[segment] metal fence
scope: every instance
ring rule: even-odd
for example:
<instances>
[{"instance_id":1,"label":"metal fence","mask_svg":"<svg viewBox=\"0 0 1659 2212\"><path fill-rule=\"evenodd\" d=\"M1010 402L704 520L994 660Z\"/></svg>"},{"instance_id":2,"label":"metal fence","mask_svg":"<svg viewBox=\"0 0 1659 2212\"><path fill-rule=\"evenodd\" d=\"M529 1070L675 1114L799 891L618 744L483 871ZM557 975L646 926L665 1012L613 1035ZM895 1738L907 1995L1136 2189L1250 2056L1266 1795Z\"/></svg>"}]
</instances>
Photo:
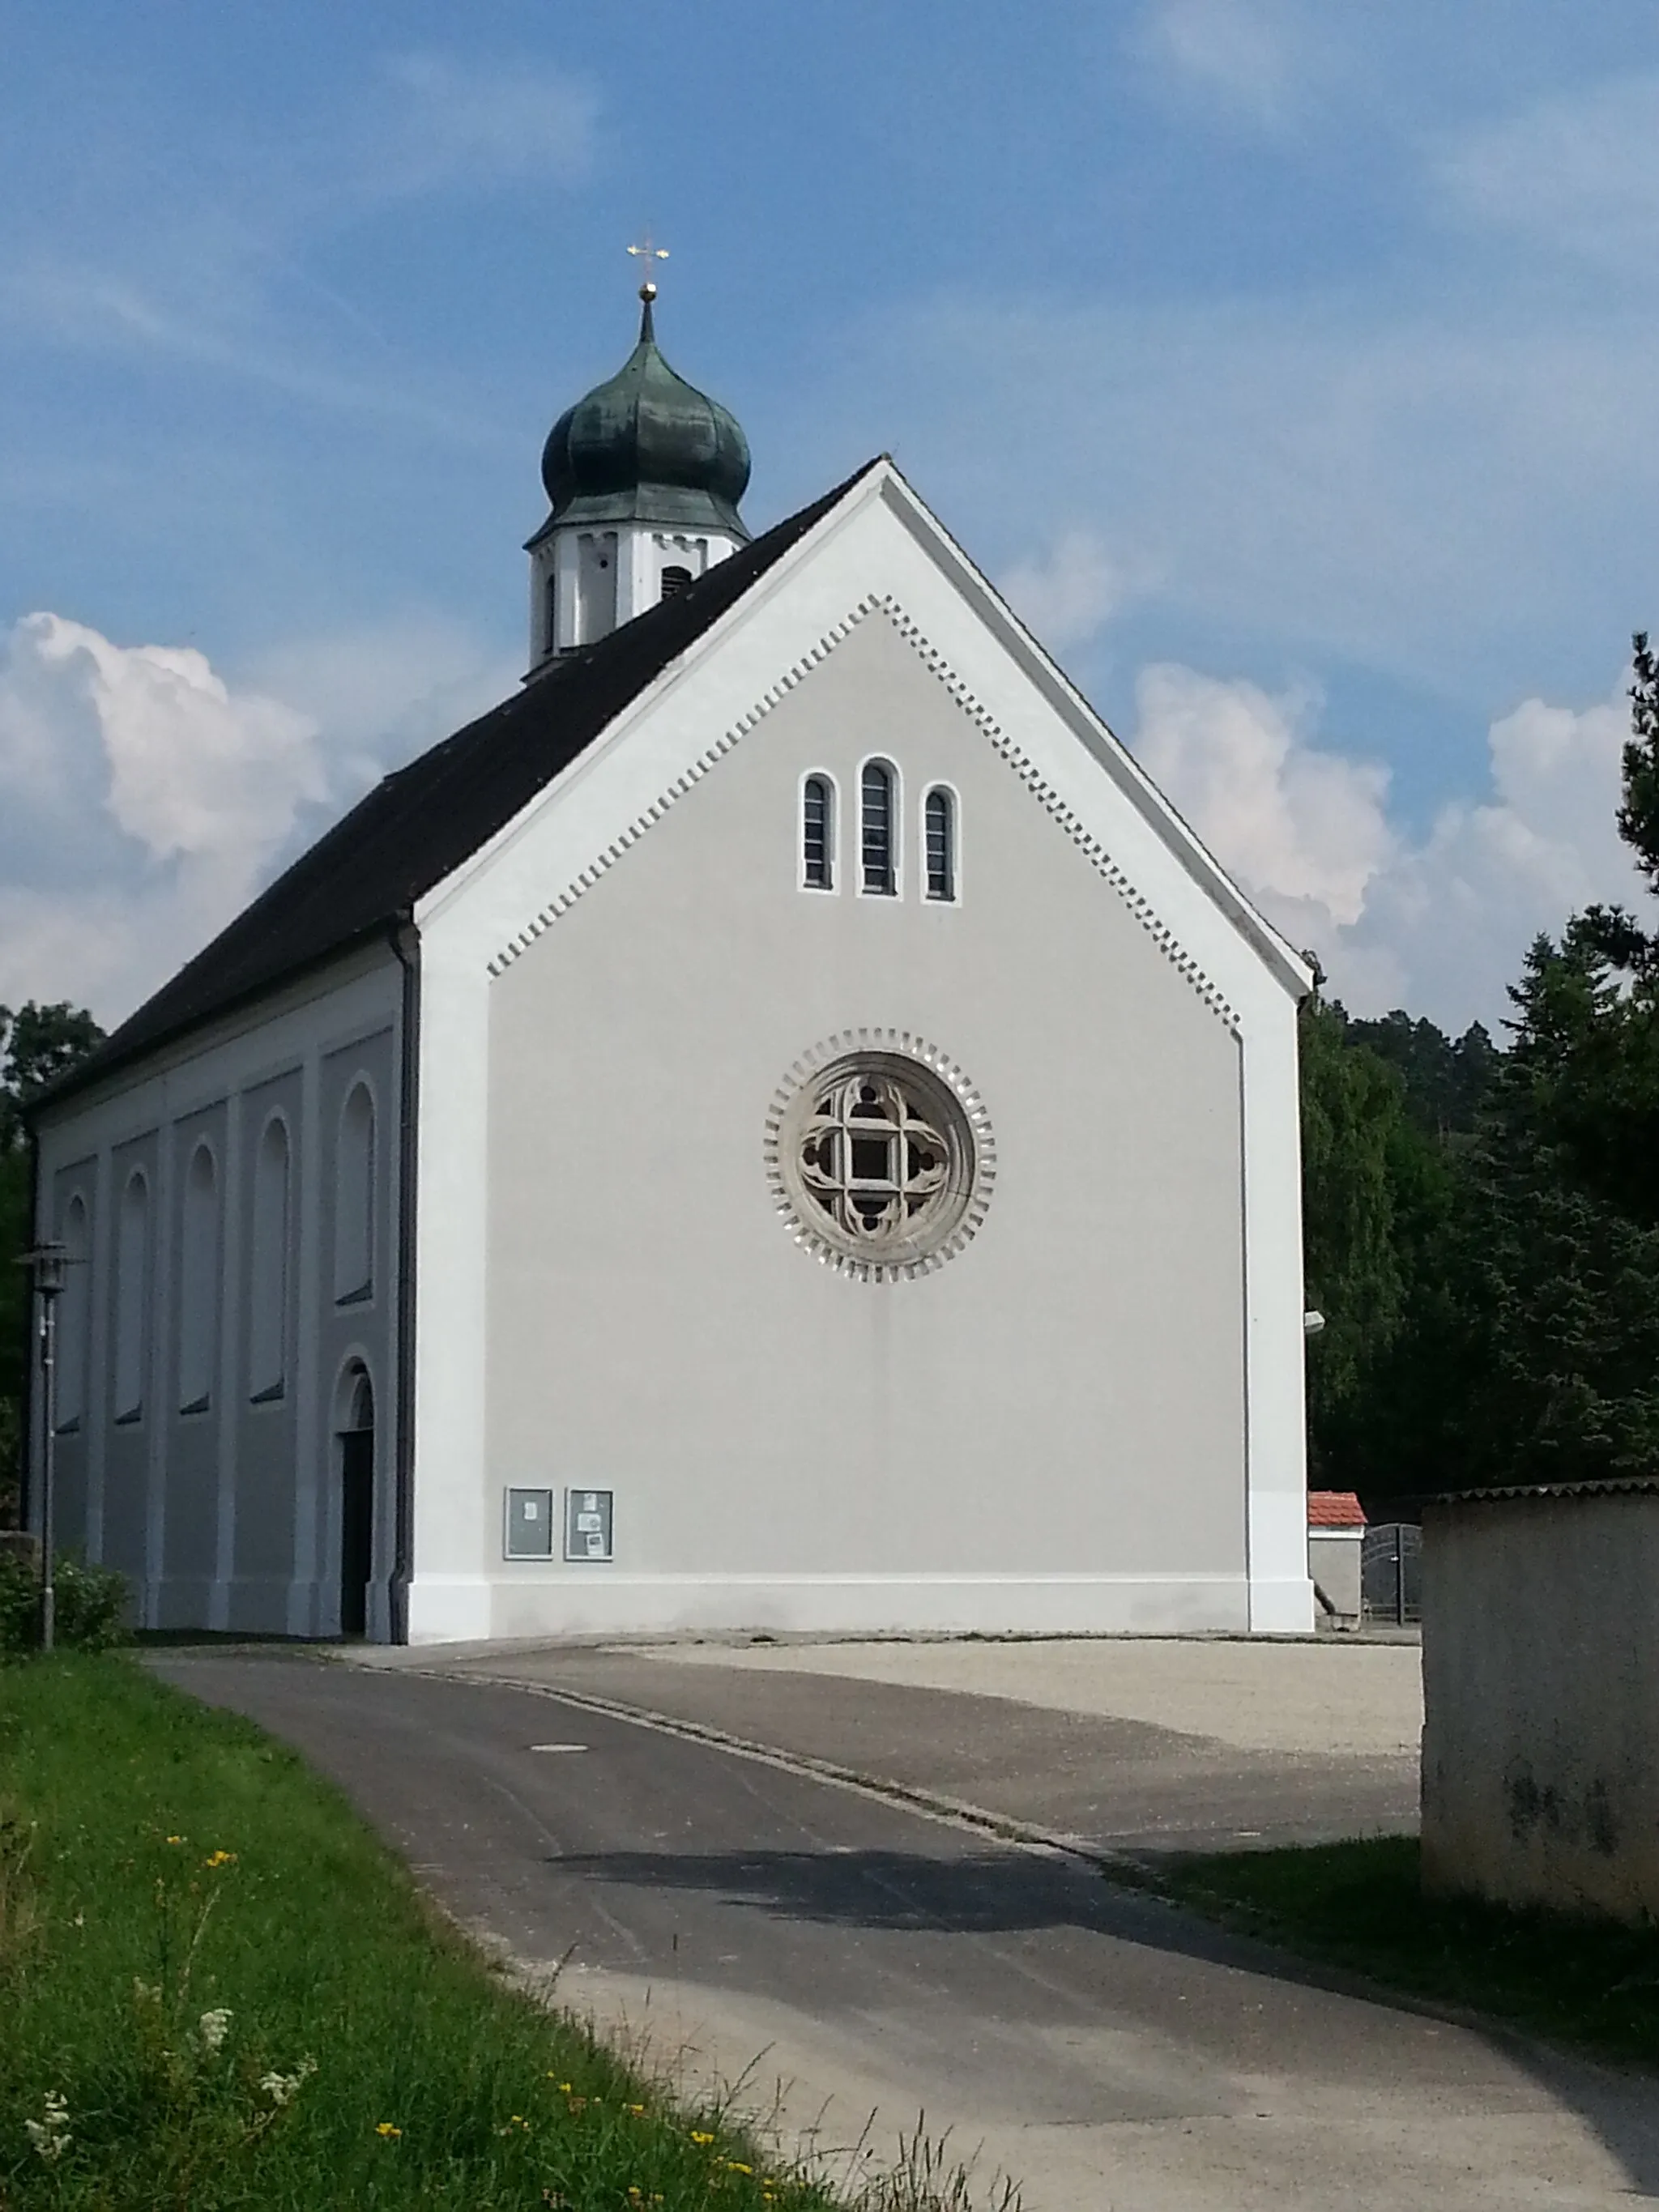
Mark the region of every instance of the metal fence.
<instances>
[{"instance_id":1,"label":"metal fence","mask_svg":"<svg viewBox=\"0 0 1659 2212\"><path fill-rule=\"evenodd\" d=\"M1363 1540L1361 1565L1363 1612L1364 1620L1403 1625L1421 1620L1421 1528L1407 1523L1384 1524L1366 1528Z\"/></svg>"}]
</instances>

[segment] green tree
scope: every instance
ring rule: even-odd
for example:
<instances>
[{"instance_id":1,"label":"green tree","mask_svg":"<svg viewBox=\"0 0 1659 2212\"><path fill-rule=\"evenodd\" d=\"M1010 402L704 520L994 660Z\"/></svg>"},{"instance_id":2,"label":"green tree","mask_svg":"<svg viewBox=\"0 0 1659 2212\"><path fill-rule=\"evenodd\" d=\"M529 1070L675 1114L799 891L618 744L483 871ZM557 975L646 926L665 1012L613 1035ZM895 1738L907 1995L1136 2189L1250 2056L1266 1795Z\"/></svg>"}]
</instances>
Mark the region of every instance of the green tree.
<instances>
[{"instance_id":1,"label":"green tree","mask_svg":"<svg viewBox=\"0 0 1659 2212\"><path fill-rule=\"evenodd\" d=\"M1349 1041L1364 1044L1399 1073L1404 1084L1408 1113L1421 1129L1443 1141L1472 1134L1480 1107L1500 1055L1487 1030L1477 1022L1455 1041L1431 1022L1396 1009L1380 1019L1347 1021Z\"/></svg>"},{"instance_id":2,"label":"green tree","mask_svg":"<svg viewBox=\"0 0 1659 2212\"><path fill-rule=\"evenodd\" d=\"M1591 1479L1650 1470L1659 1462L1659 1229L1643 1167L1621 1157L1626 1133L1659 1109L1659 1087L1652 1085L1653 1007L1649 994L1621 988L1601 948L1597 928L1574 922L1559 946L1541 937L1531 948L1515 1000L1515 1045L1491 1091L1463 1189L1452 1273L1462 1293L1462 1387L1449 1396L1446 1431L1462 1482Z\"/></svg>"},{"instance_id":3,"label":"green tree","mask_svg":"<svg viewBox=\"0 0 1659 2212\"><path fill-rule=\"evenodd\" d=\"M1310 1346L1308 1378L1310 1465L1316 1484L1351 1487L1363 1466L1364 1442L1375 1424L1377 1375L1410 1316L1425 1261L1449 1208L1449 1178L1437 1145L1410 1113L1406 1079L1367 1044L1356 1042L1342 1008L1314 997L1304 1006L1300 1021L1305 1283L1308 1301L1325 1316L1326 1328Z\"/></svg>"},{"instance_id":4,"label":"green tree","mask_svg":"<svg viewBox=\"0 0 1659 2212\"><path fill-rule=\"evenodd\" d=\"M16 1263L32 1242L29 1212L31 1166L23 1110L47 1085L80 1062L100 1042L103 1033L88 1012L65 1003L42 1005L31 1001L15 1011L0 1005L0 1526L14 1522L20 1481L21 1414L28 1350L29 1296L27 1272Z\"/></svg>"}]
</instances>

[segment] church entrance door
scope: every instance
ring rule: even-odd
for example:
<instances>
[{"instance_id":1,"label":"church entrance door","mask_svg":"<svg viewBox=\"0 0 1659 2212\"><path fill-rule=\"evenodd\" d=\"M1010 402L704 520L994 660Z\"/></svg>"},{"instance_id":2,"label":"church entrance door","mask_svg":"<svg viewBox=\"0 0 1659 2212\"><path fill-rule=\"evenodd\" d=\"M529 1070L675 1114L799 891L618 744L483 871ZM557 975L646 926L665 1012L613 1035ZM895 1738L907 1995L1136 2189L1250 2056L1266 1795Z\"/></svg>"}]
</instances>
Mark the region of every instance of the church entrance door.
<instances>
[{"instance_id":1,"label":"church entrance door","mask_svg":"<svg viewBox=\"0 0 1659 2212\"><path fill-rule=\"evenodd\" d=\"M340 1433L341 1510L340 1630L343 1635L363 1635L368 1626L368 1587L373 1567L374 1443L374 1392L367 1374L362 1374L353 1392L348 1425Z\"/></svg>"}]
</instances>

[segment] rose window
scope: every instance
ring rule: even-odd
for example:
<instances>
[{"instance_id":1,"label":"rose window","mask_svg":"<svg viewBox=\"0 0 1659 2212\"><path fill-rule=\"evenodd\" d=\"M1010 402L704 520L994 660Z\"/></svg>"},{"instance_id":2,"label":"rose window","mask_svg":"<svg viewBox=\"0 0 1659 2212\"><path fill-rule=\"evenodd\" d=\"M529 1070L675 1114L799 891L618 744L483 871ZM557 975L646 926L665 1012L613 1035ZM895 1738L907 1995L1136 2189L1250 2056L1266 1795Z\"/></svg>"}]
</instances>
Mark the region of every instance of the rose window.
<instances>
[{"instance_id":1,"label":"rose window","mask_svg":"<svg viewBox=\"0 0 1659 2212\"><path fill-rule=\"evenodd\" d=\"M775 1171L802 1239L842 1261L863 1261L882 1275L909 1272L954 1247L983 1176L981 1140L953 1086L933 1067L899 1052L868 1051L838 1058L810 1074L777 1115Z\"/></svg>"}]
</instances>

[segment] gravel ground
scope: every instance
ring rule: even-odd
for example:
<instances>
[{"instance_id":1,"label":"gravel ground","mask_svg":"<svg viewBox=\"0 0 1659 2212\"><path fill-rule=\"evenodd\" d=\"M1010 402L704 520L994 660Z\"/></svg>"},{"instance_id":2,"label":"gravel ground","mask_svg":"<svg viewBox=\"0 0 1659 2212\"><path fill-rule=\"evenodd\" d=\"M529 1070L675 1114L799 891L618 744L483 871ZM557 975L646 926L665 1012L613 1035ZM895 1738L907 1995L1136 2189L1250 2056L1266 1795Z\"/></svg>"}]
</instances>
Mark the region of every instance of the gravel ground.
<instances>
[{"instance_id":1,"label":"gravel ground","mask_svg":"<svg viewBox=\"0 0 1659 2212\"><path fill-rule=\"evenodd\" d=\"M1332 1637L1307 1642L1101 1638L1028 1641L889 1641L763 1644L653 1644L648 1656L659 1662L812 1674L1000 1698L1049 1710L1128 1720L1218 1741L1242 1751L1382 1757L1417 1752L1422 1722L1420 1653L1417 1644Z\"/></svg>"}]
</instances>

